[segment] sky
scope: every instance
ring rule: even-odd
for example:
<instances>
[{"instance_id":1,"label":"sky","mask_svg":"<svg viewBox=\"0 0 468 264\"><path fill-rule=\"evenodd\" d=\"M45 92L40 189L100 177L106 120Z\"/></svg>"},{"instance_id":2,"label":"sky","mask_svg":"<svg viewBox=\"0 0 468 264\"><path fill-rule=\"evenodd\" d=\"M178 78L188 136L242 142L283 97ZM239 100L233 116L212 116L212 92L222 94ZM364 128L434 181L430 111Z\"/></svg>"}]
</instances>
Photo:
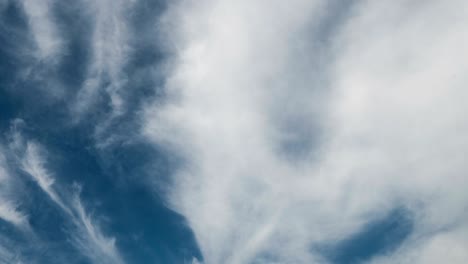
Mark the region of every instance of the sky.
<instances>
[{"instance_id":1,"label":"sky","mask_svg":"<svg viewBox=\"0 0 468 264\"><path fill-rule=\"evenodd\" d=\"M0 264L145 264L150 263L213 264L413 264L468 264L468 74L468 2L461 0L442 1L430 0L288 0L0 0Z\"/></svg>"}]
</instances>

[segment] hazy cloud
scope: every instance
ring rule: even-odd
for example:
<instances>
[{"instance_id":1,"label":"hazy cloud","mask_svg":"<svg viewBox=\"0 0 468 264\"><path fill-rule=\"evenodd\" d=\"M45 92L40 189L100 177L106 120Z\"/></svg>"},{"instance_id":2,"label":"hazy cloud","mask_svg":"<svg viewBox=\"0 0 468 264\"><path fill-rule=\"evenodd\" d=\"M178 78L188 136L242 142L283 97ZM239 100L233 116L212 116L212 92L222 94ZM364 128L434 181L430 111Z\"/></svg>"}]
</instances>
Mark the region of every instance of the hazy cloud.
<instances>
[{"instance_id":1,"label":"hazy cloud","mask_svg":"<svg viewBox=\"0 0 468 264\"><path fill-rule=\"evenodd\" d=\"M63 41L57 31L57 27L51 13L52 7L54 0L37 1L35 0L19 0L28 18L29 26L31 29L31 33L37 46L35 57L40 60L46 60L53 61L62 50Z\"/></svg>"},{"instance_id":2,"label":"hazy cloud","mask_svg":"<svg viewBox=\"0 0 468 264\"><path fill-rule=\"evenodd\" d=\"M127 26L127 19L128 11L131 10L132 1L114 1L103 0L99 1L84 1L83 3L88 9L91 15L93 29L92 38L92 58L85 83L78 95L76 102L76 111L79 114L86 110L95 103L100 91L104 91L109 97L113 115L121 115L125 110L125 102L121 95L121 88L127 81L125 75L122 71L122 67L125 65L130 48Z\"/></svg>"},{"instance_id":3,"label":"hazy cloud","mask_svg":"<svg viewBox=\"0 0 468 264\"><path fill-rule=\"evenodd\" d=\"M424 263L428 259L466 260L466 256L455 249L448 256L431 248L467 248L467 241L452 236L463 232L442 233L447 227L466 228L466 161L468 121L466 117L465 91L467 63L465 59L467 6L463 1L442 2L434 1L357 1L340 12L340 19L335 25L326 17L334 6L324 1L207 1L173 3L164 20L169 37L167 44L172 52L171 71L166 80L167 97L164 103L156 103L147 109L144 133L151 139L184 157L187 163L176 174L169 199L173 207L186 216L197 237L206 263L292 263L322 263L327 261L314 246L341 241L364 227L370 219L381 217L396 207L406 207L414 215L415 227L402 249L389 256L390 262ZM440 254L436 259L429 254ZM298 161L297 150L302 153Z\"/></svg>"},{"instance_id":4,"label":"hazy cloud","mask_svg":"<svg viewBox=\"0 0 468 264\"><path fill-rule=\"evenodd\" d=\"M30 216L21 199L27 197L15 183L30 183L67 220L69 244L95 263L124 263L115 238L104 233L96 215L91 214L79 183L68 187L54 171L45 141L21 131L27 124L22 120L37 119L38 130L55 130L48 136L78 134L91 158L107 159L105 148L112 144L118 157L146 160L116 143L142 140L139 131L164 154L177 159L171 166L165 203L185 217L194 232L205 263L333 263L325 251L365 234L372 224L399 210L408 214L404 218L411 223L404 236L392 250L373 252L364 262L377 264L398 263L468 263L468 231L467 156L468 146L467 89L468 4L461 0L446 1L360 0L350 1L326 0L226 0L168 1L168 7L159 19L145 11L155 4L140 0L79 0L70 5L54 0L0 1L0 9L8 18L1 24L12 28L2 31L2 39L11 32L24 43L9 42L0 55L10 60L1 69L13 69L0 96L15 96L5 109L4 124L15 118L0 148L0 220L28 236L36 236L29 224ZM23 251L11 251L20 245L6 237L0 237L0 262L20 264ZM119 171L141 173L131 161L128 166L108 165ZM76 14L81 21L70 23L69 14ZM89 35L70 38L75 33Z\"/></svg>"}]
</instances>

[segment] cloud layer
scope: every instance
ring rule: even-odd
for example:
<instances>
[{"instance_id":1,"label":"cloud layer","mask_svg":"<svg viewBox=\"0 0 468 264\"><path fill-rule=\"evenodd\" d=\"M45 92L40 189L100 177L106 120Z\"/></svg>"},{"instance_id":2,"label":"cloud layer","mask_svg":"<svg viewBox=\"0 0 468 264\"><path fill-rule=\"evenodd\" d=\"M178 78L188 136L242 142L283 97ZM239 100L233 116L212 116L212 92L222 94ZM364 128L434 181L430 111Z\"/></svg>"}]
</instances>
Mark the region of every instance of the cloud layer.
<instances>
[{"instance_id":1,"label":"cloud layer","mask_svg":"<svg viewBox=\"0 0 468 264\"><path fill-rule=\"evenodd\" d=\"M0 0L0 241L0 263L203 263L207 264L280 263L468 263L468 231L468 170L465 159L468 150L467 85L468 5L463 0L442 1L235 0L165 1L131 0L90 0L68 1Z\"/></svg>"},{"instance_id":2,"label":"cloud layer","mask_svg":"<svg viewBox=\"0 0 468 264\"><path fill-rule=\"evenodd\" d=\"M398 250L366 260L372 263L461 263L466 260L467 241L462 238L466 232L467 176L466 157L468 124L465 102L466 43L467 5L462 1L441 2L435 1L356 1L346 6L326 1L183 1L172 5L164 20L169 37L167 44L172 55L171 69L166 81L167 97L164 103L157 103L147 109L145 133L151 139L183 157L185 162L175 176L169 199L172 206L186 216L195 233L206 263L328 263L320 247L341 241L365 228L368 222L383 216L396 208L407 208L415 224L411 234Z\"/></svg>"}]
</instances>

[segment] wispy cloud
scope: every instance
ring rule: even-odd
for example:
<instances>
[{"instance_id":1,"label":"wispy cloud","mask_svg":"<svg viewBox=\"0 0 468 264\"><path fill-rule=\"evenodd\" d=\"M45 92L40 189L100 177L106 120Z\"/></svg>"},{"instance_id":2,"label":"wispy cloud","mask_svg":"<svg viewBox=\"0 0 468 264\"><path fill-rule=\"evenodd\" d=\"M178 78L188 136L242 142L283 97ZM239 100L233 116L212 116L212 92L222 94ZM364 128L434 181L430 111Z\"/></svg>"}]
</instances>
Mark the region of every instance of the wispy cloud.
<instances>
[{"instance_id":1,"label":"wispy cloud","mask_svg":"<svg viewBox=\"0 0 468 264\"><path fill-rule=\"evenodd\" d=\"M30 175L37 183L42 190L49 196L52 201L61 207L61 209L65 211L69 214L71 213L68 208L63 204L62 200L54 190L52 185L54 184L54 179L44 167L45 162L44 157L45 153L40 153L40 147L35 143L31 142L27 142L25 153L25 156L22 160L22 169Z\"/></svg>"},{"instance_id":2,"label":"wispy cloud","mask_svg":"<svg viewBox=\"0 0 468 264\"><path fill-rule=\"evenodd\" d=\"M104 91L109 97L111 106L113 111L111 115L121 115L125 110L125 102L121 96L121 89L126 81L125 75L122 71L122 67L125 65L130 49L129 40L125 12L131 8L132 1L115 1L101 0L99 1L83 1L92 15L93 26L92 45L92 60L88 72L87 79L76 100L76 110L78 114L86 110L89 106L93 104L100 91Z\"/></svg>"},{"instance_id":3,"label":"wispy cloud","mask_svg":"<svg viewBox=\"0 0 468 264\"><path fill-rule=\"evenodd\" d=\"M31 234L31 230L27 214L18 208L19 203L15 194L17 190L14 190L14 179L9 175L4 155L4 149L0 145L0 219L10 224L15 228L25 233ZM18 249L18 244L7 237L0 237L0 263L21 263L22 257Z\"/></svg>"},{"instance_id":4,"label":"wispy cloud","mask_svg":"<svg viewBox=\"0 0 468 264\"><path fill-rule=\"evenodd\" d=\"M114 263L118 264L124 262L115 244L115 238L105 236L98 225L93 222L90 216L86 211L79 196L80 192L80 188L75 187L73 192L66 192L64 188L57 183L52 173L46 167L47 154L44 148L37 143L30 141L26 141L26 146L24 151L24 155L20 158L22 169L29 174L42 190L62 211L65 215L73 224L74 228L69 235L74 246L95 263Z\"/></svg>"},{"instance_id":5,"label":"wispy cloud","mask_svg":"<svg viewBox=\"0 0 468 264\"><path fill-rule=\"evenodd\" d=\"M25 263L22 257L18 254L16 249L15 249L17 245L14 245L14 242L10 241L8 241L4 238L0 238L0 263L16 264L20 264ZM31 263L35 263L35 261L31 260Z\"/></svg>"},{"instance_id":6,"label":"wispy cloud","mask_svg":"<svg viewBox=\"0 0 468 264\"><path fill-rule=\"evenodd\" d=\"M27 16L32 35L37 47L35 57L40 60L48 60L49 62L55 60L62 50L63 41L57 31L57 26L54 22L53 16L51 12L54 1L52 0L39 1L31 0L20 0L20 1Z\"/></svg>"},{"instance_id":7,"label":"wispy cloud","mask_svg":"<svg viewBox=\"0 0 468 264\"><path fill-rule=\"evenodd\" d=\"M67 98L70 102L69 108L72 121L79 122L91 109L95 109L98 103L106 102L111 109L108 119L108 123L126 111L126 103L124 99L122 88L127 83L127 77L122 70L126 63L131 49L128 28L128 12L132 7L135 1L114 1L104 0L94 1L82 0L74 3L75 8L81 11L82 19L88 20L87 26L89 26L91 35L81 37L89 37L89 61L86 69L85 80L74 98ZM57 8L60 7L59 2L54 0L48 0L39 2L34 0L20 0L19 2L27 17L30 37L36 45L32 50L34 61L31 61L31 65L39 65L38 68L56 69L64 55L72 53L72 43L63 32L66 27L57 15ZM58 97L68 95L65 91L71 88L65 86L51 74L54 70L42 72L37 69L36 77L47 88L43 90ZM33 78L28 75L31 71L25 71L26 78ZM101 124L102 130L106 128L108 124Z\"/></svg>"},{"instance_id":8,"label":"wispy cloud","mask_svg":"<svg viewBox=\"0 0 468 264\"><path fill-rule=\"evenodd\" d=\"M93 259L94 263L107 263L112 264L114 263L119 264L124 262L116 248L115 242L115 238L109 238L103 235L99 228L95 225L90 217L85 210L77 193L72 201L72 205L76 214L75 218L73 220L79 228L79 234L74 239L74 243L84 252Z\"/></svg>"},{"instance_id":9,"label":"wispy cloud","mask_svg":"<svg viewBox=\"0 0 468 264\"><path fill-rule=\"evenodd\" d=\"M14 225L21 226L25 223L26 219L26 216L20 212L18 210L16 206L4 200L3 199L0 205L0 218L8 222L10 222L14 224Z\"/></svg>"},{"instance_id":10,"label":"wispy cloud","mask_svg":"<svg viewBox=\"0 0 468 264\"><path fill-rule=\"evenodd\" d=\"M6 164L2 153L2 149L0 147L0 218L18 227L23 229L28 227L27 215L19 210L13 194L12 185L13 180L6 170Z\"/></svg>"},{"instance_id":11,"label":"wispy cloud","mask_svg":"<svg viewBox=\"0 0 468 264\"><path fill-rule=\"evenodd\" d=\"M446 255L431 248L466 248L467 242L459 237L462 231L439 232L455 224L457 231L466 229L466 186L468 169L464 160L468 146L465 96L466 44L467 4L462 2L357 1L339 13L343 17L336 23L326 17L337 7L324 1L206 1L174 3L163 20L169 33L168 45L172 47L172 70L166 81L167 96L165 104L158 103L147 109L144 133L156 142L183 156L187 162L176 175L169 199L174 208L186 216L197 237L206 263L261 263L264 256L281 263L321 263L326 261L313 246L341 240L360 229L370 218L381 216L396 206L406 206L414 215L415 227L403 250L399 250L388 256L390 264L402 259L409 263L425 263L429 259L467 261L467 256L456 249Z\"/></svg>"},{"instance_id":12,"label":"wispy cloud","mask_svg":"<svg viewBox=\"0 0 468 264\"><path fill-rule=\"evenodd\" d=\"M136 35L130 18L136 4L147 5L134 0L80 0L75 4L91 33L75 43L63 33L69 25L59 25L56 0L19 0L14 3L23 11L28 26L18 29L35 47L24 44L18 54L27 66L19 66L23 79L32 79L54 94L71 95L62 102L76 128L89 115L97 149L120 137L110 131L116 121L127 113L127 98L134 86L126 71L137 41L161 41L169 56L162 69L144 71L156 80L164 74L164 97L146 108L143 114L143 133L153 142L175 153L185 161L175 173L167 199L170 206L186 217L197 238L205 263L326 263L330 261L321 251L322 245L338 244L365 228L371 219L380 219L396 208L404 208L411 213L413 224L409 235L396 250L366 260L371 263L467 263L468 207L466 154L468 149L467 86L468 4L461 0L446 1L360 0L353 1L323 0L226 0L172 1L157 27L162 26L161 36L132 39ZM124 263L114 238L106 235L81 198L79 186L65 186L51 168L46 147L24 136L15 127L25 123L18 119L14 123L7 152L17 164L3 162L0 155L0 219L23 231L31 219L11 185L26 176L73 226L69 233L71 244L95 263ZM82 76L77 77L76 91L64 92L62 77L57 77L65 53L70 52L74 44L87 54ZM0 237L0 262L19 263L20 254L10 250L17 245ZM22 177L11 177L12 165L20 167ZM10 4L0 0L0 10Z\"/></svg>"}]
</instances>

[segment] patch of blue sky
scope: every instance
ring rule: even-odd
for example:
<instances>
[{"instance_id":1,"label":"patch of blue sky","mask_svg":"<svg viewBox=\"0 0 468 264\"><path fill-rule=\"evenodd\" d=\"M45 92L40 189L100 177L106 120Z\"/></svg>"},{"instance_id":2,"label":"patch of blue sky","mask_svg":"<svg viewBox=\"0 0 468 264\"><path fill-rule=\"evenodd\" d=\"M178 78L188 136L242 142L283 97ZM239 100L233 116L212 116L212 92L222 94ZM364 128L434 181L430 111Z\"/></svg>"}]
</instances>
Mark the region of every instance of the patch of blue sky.
<instances>
[{"instance_id":1,"label":"patch of blue sky","mask_svg":"<svg viewBox=\"0 0 468 264\"><path fill-rule=\"evenodd\" d=\"M404 208L396 208L388 213L383 217L371 221L365 225L356 233L335 244L323 247L322 251L326 259L335 264L355 264L362 263L382 254L387 254L392 252L398 248L409 236L413 232L414 225L411 212Z\"/></svg>"}]
</instances>

